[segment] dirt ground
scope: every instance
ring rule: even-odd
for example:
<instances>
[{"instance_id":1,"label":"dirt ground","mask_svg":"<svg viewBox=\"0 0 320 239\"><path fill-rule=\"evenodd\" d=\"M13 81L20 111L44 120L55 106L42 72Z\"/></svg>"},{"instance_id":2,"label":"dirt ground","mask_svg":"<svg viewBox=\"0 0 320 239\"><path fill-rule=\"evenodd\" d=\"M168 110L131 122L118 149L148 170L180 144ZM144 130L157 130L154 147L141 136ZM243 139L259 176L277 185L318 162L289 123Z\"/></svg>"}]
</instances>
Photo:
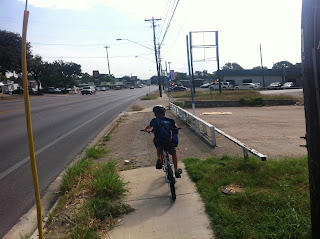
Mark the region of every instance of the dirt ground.
<instances>
[{"instance_id":1,"label":"dirt ground","mask_svg":"<svg viewBox=\"0 0 320 239\"><path fill-rule=\"evenodd\" d=\"M300 136L304 136L306 132L305 125L304 106L273 106L271 107L236 107L214 108L208 108L196 109L196 115L228 134L232 136L258 151L268 156L268 158L291 157L297 157L306 155L307 151L305 147L299 147L305 144L305 140L300 138ZM214 112L230 112L233 114L217 115L202 115L200 114Z\"/></svg>"},{"instance_id":2,"label":"dirt ground","mask_svg":"<svg viewBox=\"0 0 320 239\"><path fill-rule=\"evenodd\" d=\"M197 109L196 114L208 122L251 147L262 153L267 155L269 159L276 159L282 157L299 157L307 154L306 149L299 146L305 142L299 137L305 135L305 130L304 111L303 106L277 106L275 107L257 107L223 108ZM107 146L110 150L109 154L100 160L107 161L111 159L116 160L125 167L146 167L155 165L156 158L155 149L152 141L153 135L139 131L145 128L153 117L152 108L156 104L168 105L168 98L165 96L155 100L139 101L134 104L134 109L138 106L144 110L138 111L132 111L132 107L128 109L128 112L119 125L111 135L111 141L107 142ZM203 158L214 157L218 157L224 155L232 155L243 156L242 148L216 133L218 147L214 148L208 144L201 138L195 134L192 130L169 111L166 116L173 117L182 129L179 133L179 148L181 152L177 154L179 159L191 157ZM199 115L203 112L231 112L231 115ZM129 163L124 162L129 159Z\"/></svg>"}]
</instances>

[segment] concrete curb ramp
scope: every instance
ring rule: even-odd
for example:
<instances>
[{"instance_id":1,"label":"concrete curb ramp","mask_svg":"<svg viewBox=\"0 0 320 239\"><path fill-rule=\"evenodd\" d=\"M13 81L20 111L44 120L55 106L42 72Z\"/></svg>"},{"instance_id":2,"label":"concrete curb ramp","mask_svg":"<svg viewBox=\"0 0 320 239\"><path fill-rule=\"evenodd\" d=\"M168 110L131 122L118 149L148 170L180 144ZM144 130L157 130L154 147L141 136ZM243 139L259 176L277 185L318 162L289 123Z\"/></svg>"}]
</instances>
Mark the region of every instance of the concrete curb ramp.
<instances>
[{"instance_id":1,"label":"concrete curb ramp","mask_svg":"<svg viewBox=\"0 0 320 239\"><path fill-rule=\"evenodd\" d=\"M116 239L140 239L144 238L153 239L209 239L213 238L213 232L210 227L209 219L204 210L204 205L194 185L189 178L186 172L182 173L182 178L177 179L176 188L177 198L175 202L171 200L170 188L164 179L165 173L161 170L156 170L155 167L142 168L120 172L126 181L129 181L128 188L131 194L124 200L133 207L135 211L124 217L120 222L109 234L109 238ZM182 162L178 165L185 171Z\"/></svg>"}]
</instances>

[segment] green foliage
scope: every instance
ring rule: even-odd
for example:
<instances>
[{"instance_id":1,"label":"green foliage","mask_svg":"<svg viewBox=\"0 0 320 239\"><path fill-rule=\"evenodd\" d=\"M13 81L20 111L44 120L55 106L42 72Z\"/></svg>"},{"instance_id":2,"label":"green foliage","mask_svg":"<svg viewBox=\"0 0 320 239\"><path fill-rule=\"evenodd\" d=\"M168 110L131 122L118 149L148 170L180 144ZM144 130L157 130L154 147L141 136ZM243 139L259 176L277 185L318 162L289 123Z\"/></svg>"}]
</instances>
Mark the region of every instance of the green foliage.
<instances>
[{"instance_id":1,"label":"green foliage","mask_svg":"<svg viewBox=\"0 0 320 239\"><path fill-rule=\"evenodd\" d=\"M223 67L224 70L243 70L243 69L238 63L234 62L230 63L232 62L227 62Z\"/></svg>"},{"instance_id":2,"label":"green foliage","mask_svg":"<svg viewBox=\"0 0 320 239\"><path fill-rule=\"evenodd\" d=\"M150 94L146 96L141 97L140 100L153 100L158 98L158 94L154 93L155 94Z\"/></svg>"},{"instance_id":3,"label":"green foliage","mask_svg":"<svg viewBox=\"0 0 320 239\"><path fill-rule=\"evenodd\" d=\"M55 72L56 70L57 75L63 84L63 85L66 90L68 84L74 84L74 82L72 82L73 78L73 76L81 76L81 65L77 64L73 62L65 62L61 60L58 60L53 62L53 66L55 67Z\"/></svg>"},{"instance_id":4,"label":"green foliage","mask_svg":"<svg viewBox=\"0 0 320 239\"><path fill-rule=\"evenodd\" d=\"M89 148L86 152L87 157L92 158L96 158L96 159L106 154L107 152L107 151L104 147L100 147L96 146L95 147Z\"/></svg>"},{"instance_id":5,"label":"green foliage","mask_svg":"<svg viewBox=\"0 0 320 239\"><path fill-rule=\"evenodd\" d=\"M112 201L108 198L100 197L94 197L88 202L87 206L90 211L93 215L96 218L100 220L104 220L107 218L114 218L114 217L129 213L133 210L128 204L121 203L118 201Z\"/></svg>"},{"instance_id":6,"label":"green foliage","mask_svg":"<svg viewBox=\"0 0 320 239\"><path fill-rule=\"evenodd\" d=\"M257 106L262 106L263 104L263 98L261 97L251 97L247 99L242 98L241 97L239 101L241 105Z\"/></svg>"},{"instance_id":7,"label":"green foliage","mask_svg":"<svg viewBox=\"0 0 320 239\"><path fill-rule=\"evenodd\" d=\"M70 238L73 239L99 239L99 237L92 229L88 228L79 227L75 227L72 231Z\"/></svg>"},{"instance_id":8,"label":"green foliage","mask_svg":"<svg viewBox=\"0 0 320 239\"><path fill-rule=\"evenodd\" d=\"M293 66L293 64L288 61L281 61L276 63L275 63L272 68L273 69L279 69L292 68Z\"/></svg>"},{"instance_id":9,"label":"green foliage","mask_svg":"<svg viewBox=\"0 0 320 239\"><path fill-rule=\"evenodd\" d=\"M251 69L255 70L261 70L262 68L261 66L256 66ZM264 66L263 66L263 69L268 70L268 67Z\"/></svg>"},{"instance_id":10,"label":"green foliage","mask_svg":"<svg viewBox=\"0 0 320 239\"><path fill-rule=\"evenodd\" d=\"M21 61L22 47L21 49L22 43L22 38L20 34L15 33L4 30L0 30L0 72L3 76L4 74L10 72L14 72L18 73L21 72ZM32 54L31 53L31 46L29 42L27 42L27 60L31 58Z\"/></svg>"},{"instance_id":11,"label":"green foliage","mask_svg":"<svg viewBox=\"0 0 320 239\"><path fill-rule=\"evenodd\" d=\"M73 187L77 182L79 177L84 174L88 172L91 169L92 165L92 161L88 159L83 159L73 166L69 167L66 172L66 174L62 177L62 181L60 186L60 190L63 194L71 190Z\"/></svg>"},{"instance_id":12,"label":"green foliage","mask_svg":"<svg viewBox=\"0 0 320 239\"><path fill-rule=\"evenodd\" d=\"M116 169L116 162L110 161L112 162L109 162L105 165L101 165L101 167L97 170L95 180L93 181L93 185L95 189L96 193L97 196L102 197L113 199L119 199L123 197L127 191L124 187L125 184L119 174L117 174Z\"/></svg>"},{"instance_id":13,"label":"green foliage","mask_svg":"<svg viewBox=\"0 0 320 239\"><path fill-rule=\"evenodd\" d=\"M111 135L109 134L103 137L103 141L110 141L111 139Z\"/></svg>"},{"instance_id":14,"label":"green foliage","mask_svg":"<svg viewBox=\"0 0 320 239\"><path fill-rule=\"evenodd\" d=\"M294 100L303 102L303 99L298 97L286 95L264 95L262 96L259 91L255 90L245 90L231 91L225 90L220 93L217 91L211 91L211 93L208 89L208 91L198 91L195 96L195 100L217 100L225 101L223 100L230 101L241 101L245 100L246 101L250 98L259 98L263 97L262 99L265 100ZM171 96L176 99L183 100L190 100L191 98L191 93L187 91L183 91L185 92L170 92ZM261 99L256 100L258 101Z\"/></svg>"},{"instance_id":15,"label":"green foliage","mask_svg":"<svg viewBox=\"0 0 320 239\"><path fill-rule=\"evenodd\" d=\"M308 173L307 158L272 160L262 162L254 157L247 160L241 158L224 156L220 159L210 158L203 160L193 158L185 159L184 162L189 175L196 184L199 192L205 203L206 210L211 220L213 229L219 238L310 238L311 232ZM245 191L234 195L225 195L219 190L223 186L231 185L229 184L240 185Z\"/></svg>"}]
</instances>

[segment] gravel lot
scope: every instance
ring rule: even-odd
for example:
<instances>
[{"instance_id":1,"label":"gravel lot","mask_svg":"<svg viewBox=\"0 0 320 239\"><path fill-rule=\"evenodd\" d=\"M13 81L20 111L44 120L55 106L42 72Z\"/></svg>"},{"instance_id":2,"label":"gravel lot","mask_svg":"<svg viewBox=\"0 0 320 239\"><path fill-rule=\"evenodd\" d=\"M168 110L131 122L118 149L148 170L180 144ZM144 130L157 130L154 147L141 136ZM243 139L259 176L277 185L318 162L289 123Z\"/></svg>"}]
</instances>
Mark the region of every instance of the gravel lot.
<instances>
[{"instance_id":1,"label":"gravel lot","mask_svg":"<svg viewBox=\"0 0 320 239\"><path fill-rule=\"evenodd\" d=\"M267 155L269 159L283 157L297 157L307 155L307 149L299 146L305 144L305 140L299 138L300 136L304 136L306 132L305 127L304 106L275 106L273 107L237 107L215 108L206 108L196 109L196 115L223 131L262 153ZM199 115L205 112L231 112L231 115ZM187 110L192 112L192 108Z\"/></svg>"}]
</instances>

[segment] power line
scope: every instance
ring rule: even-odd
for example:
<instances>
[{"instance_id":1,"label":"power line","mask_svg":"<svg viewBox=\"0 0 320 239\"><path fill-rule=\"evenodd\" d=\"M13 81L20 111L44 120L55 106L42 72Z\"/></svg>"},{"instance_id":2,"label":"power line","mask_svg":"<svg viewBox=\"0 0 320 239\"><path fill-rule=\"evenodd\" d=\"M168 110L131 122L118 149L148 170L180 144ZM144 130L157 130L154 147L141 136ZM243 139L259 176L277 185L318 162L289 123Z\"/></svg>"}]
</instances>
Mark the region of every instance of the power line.
<instances>
[{"instance_id":1,"label":"power line","mask_svg":"<svg viewBox=\"0 0 320 239\"><path fill-rule=\"evenodd\" d=\"M107 58L106 56L42 56L42 58ZM108 58L116 58L130 57L137 56L135 55L129 55L125 56L113 56ZM142 55L153 55L153 53L148 53L150 54L139 54Z\"/></svg>"},{"instance_id":2,"label":"power line","mask_svg":"<svg viewBox=\"0 0 320 239\"><path fill-rule=\"evenodd\" d=\"M35 42L31 42L31 44L38 45L45 45L62 46L82 46L80 47L89 46L87 47L94 46L105 46L106 44L76 44L60 43L43 43ZM109 45L129 45L129 43L115 43L113 44L107 44ZM152 42L150 41L144 41L140 43L147 42Z\"/></svg>"},{"instance_id":3,"label":"power line","mask_svg":"<svg viewBox=\"0 0 320 239\"><path fill-rule=\"evenodd\" d=\"M176 10L180 0L177 0L177 2L174 10L172 14L169 22L166 29L160 44L160 46L163 42L167 33L171 23Z\"/></svg>"},{"instance_id":4,"label":"power line","mask_svg":"<svg viewBox=\"0 0 320 239\"><path fill-rule=\"evenodd\" d=\"M168 0L167 4L168 6L165 17L164 18L163 24L160 30L157 38L158 38L159 41L160 37L165 25L166 25L167 17L169 12L172 12L172 9L171 11L170 9L171 1L173 4L172 3L172 8L173 10L174 5L174 0L172 1L173 0Z\"/></svg>"}]
</instances>

